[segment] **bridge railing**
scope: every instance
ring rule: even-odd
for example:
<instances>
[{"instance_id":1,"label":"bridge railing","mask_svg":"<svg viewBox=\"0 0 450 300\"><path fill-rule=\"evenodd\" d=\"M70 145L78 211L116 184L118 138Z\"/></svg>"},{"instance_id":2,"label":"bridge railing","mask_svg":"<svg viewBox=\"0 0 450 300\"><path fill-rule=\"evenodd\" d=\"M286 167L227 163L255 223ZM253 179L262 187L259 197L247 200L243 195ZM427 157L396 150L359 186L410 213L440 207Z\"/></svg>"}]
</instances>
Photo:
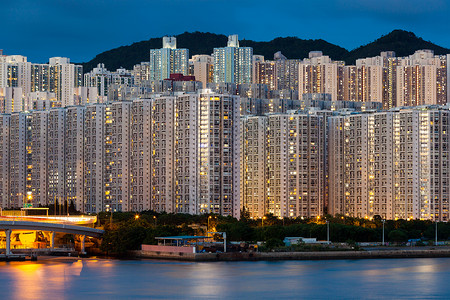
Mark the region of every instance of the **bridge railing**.
<instances>
[{"instance_id":1,"label":"bridge railing","mask_svg":"<svg viewBox=\"0 0 450 300\"><path fill-rule=\"evenodd\" d=\"M11 245L11 250L27 250L48 249L52 249L50 245L43 245L39 244L37 245L33 245L33 248L28 245ZM74 250L76 246L72 243L68 243L70 244L55 244L54 248L53 249L55 250L63 250L67 251ZM6 249L6 243L4 242L0 242L0 253L5 251Z\"/></svg>"},{"instance_id":2,"label":"bridge railing","mask_svg":"<svg viewBox=\"0 0 450 300\"><path fill-rule=\"evenodd\" d=\"M97 216L83 216L85 215L79 216L19 216L15 215L11 216L7 216L3 215L4 216L0 216L0 220L11 221L29 221L47 223L55 223L69 225L84 225L93 224L97 222Z\"/></svg>"}]
</instances>

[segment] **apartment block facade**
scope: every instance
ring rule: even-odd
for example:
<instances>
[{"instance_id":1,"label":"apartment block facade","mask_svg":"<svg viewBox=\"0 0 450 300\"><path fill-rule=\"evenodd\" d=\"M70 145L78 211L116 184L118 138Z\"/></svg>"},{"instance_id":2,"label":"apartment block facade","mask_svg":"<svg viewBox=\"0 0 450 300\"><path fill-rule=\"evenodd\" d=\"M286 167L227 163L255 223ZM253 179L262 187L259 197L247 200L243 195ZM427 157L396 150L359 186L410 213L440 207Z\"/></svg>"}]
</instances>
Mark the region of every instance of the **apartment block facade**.
<instances>
[{"instance_id":1,"label":"apartment block facade","mask_svg":"<svg viewBox=\"0 0 450 300\"><path fill-rule=\"evenodd\" d=\"M73 203L81 212L154 210L161 212L201 213L212 212L239 217L239 97L212 93L209 89L195 94L180 94L130 101L88 105L1 115L2 129L0 133L0 188L5 191L2 195L2 207L22 207L26 205L49 205L57 203Z\"/></svg>"},{"instance_id":2,"label":"apartment block facade","mask_svg":"<svg viewBox=\"0 0 450 300\"><path fill-rule=\"evenodd\" d=\"M279 217L314 217L323 215L326 193L326 179L325 175L326 165L326 157L324 152L326 128L323 116L315 112L272 114L266 116L250 116L242 118L241 153L241 199L243 208L253 217L261 217L265 214L271 213Z\"/></svg>"},{"instance_id":3,"label":"apartment block facade","mask_svg":"<svg viewBox=\"0 0 450 300\"><path fill-rule=\"evenodd\" d=\"M229 35L228 40L227 47L219 48L214 48L213 59L214 57L214 72L213 78L215 83L226 83L247 84L252 83L253 57L253 49L250 47L239 47L238 35Z\"/></svg>"},{"instance_id":4,"label":"apartment block facade","mask_svg":"<svg viewBox=\"0 0 450 300\"><path fill-rule=\"evenodd\" d=\"M371 217L378 215L387 219L426 219L448 221L449 215L449 201L448 180L449 166L448 139L449 113L448 109L440 109L432 108L403 109L394 111L331 117L329 127L329 172L330 204L327 211L332 214L341 214L356 217Z\"/></svg>"},{"instance_id":5,"label":"apartment block facade","mask_svg":"<svg viewBox=\"0 0 450 300\"><path fill-rule=\"evenodd\" d=\"M149 80L151 81L164 80L169 78L170 74L179 73L185 75L189 74L189 49L176 49L176 37L163 37L163 48L159 49L150 49L149 72Z\"/></svg>"}]
</instances>

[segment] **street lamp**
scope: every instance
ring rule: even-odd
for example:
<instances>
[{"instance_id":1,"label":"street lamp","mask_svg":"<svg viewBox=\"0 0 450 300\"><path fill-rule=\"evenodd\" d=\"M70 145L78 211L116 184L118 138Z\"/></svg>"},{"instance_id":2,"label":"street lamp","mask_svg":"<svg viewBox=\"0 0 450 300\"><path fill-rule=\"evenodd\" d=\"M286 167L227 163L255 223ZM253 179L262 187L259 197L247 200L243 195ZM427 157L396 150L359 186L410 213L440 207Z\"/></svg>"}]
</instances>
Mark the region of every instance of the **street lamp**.
<instances>
[{"instance_id":1,"label":"street lamp","mask_svg":"<svg viewBox=\"0 0 450 300\"><path fill-rule=\"evenodd\" d=\"M329 226L329 222L330 221L326 220L327 228L327 243L331 242L330 241L330 237Z\"/></svg>"},{"instance_id":2,"label":"street lamp","mask_svg":"<svg viewBox=\"0 0 450 300\"><path fill-rule=\"evenodd\" d=\"M435 244L437 247L438 237L438 223L436 219L435 224L436 224L435 229Z\"/></svg>"},{"instance_id":3,"label":"street lamp","mask_svg":"<svg viewBox=\"0 0 450 300\"><path fill-rule=\"evenodd\" d=\"M209 217L208 215L207 223L208 221L207 226L207 231L209 231L210 223L210 219L212 218L211 214Z\"/></svg>"},{"instance_id":4,"label":"street lamp","mask_svg":"<svg viewBox=\"0 0 450 300\"><path fill-rule=\"evenodd\" d=\"M155 216L153 216L154 222L154 226L158 225L157 224L157 217Z\"/></svg>"},{"instance_id":5,"label":"street lamp","mask_svg":"<svg viewBox=\"0 0 450 300\"><path fill-rule=\"evenodd\" d=\"M137 214L135 216L135 220L138 220L140 216Z\"/></svg>"},{"instance_id":6,"label":"street lamp","mask_svg":"<svg viewBox=\"0 0 450 300\"><path fill-rule=\"evenodd\" d=\"M107 204L105 205L107 213L109 210L110 212L110 223L109 225L110 229L112 228L112 224L113 218L112 213L113 213L112 209L112 205L111 208L109 204Z\"/></svg>"},{"instance_id":7,"label":"street lamp","mask_svg":"<svg viewBox=\"0 0 450 300\"><path fill-rule=\"evenodd\" d=\"M262 228L264 225L264 220L268 218L265 216L263 216L261 220L262 222Z\"/></svg>"},{"instance_id":8,"label":"street lamp","mask_svg":"<svg viewBox=\"0 0 450 300\"><path fill-rule=\"evenodd\" d=\"M385 221L387 220L383 219L382 222L382 243L383 247L385 243Z\"/></svg>"}]
</instances>

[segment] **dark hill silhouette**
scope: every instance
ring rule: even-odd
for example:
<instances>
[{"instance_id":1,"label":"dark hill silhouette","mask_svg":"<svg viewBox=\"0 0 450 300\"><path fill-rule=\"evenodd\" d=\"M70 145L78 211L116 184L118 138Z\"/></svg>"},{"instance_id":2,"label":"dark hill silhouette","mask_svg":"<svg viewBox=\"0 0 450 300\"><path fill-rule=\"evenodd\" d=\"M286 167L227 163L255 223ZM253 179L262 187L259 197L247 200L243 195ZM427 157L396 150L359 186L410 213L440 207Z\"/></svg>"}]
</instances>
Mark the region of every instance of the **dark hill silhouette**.
<instances>
[{"instance_id":1,"label":"dark hill silhouette","mask_svg":"<svg viewBox=\"0 0 450 300\"><path fill-rule=\"evenodd\" d=\"M267 42L258 42L244 39L240 41L240 46L253 47L254 54L263 55L267 59L272 59L275 52L280 51L288 58L293 59L302 59L308 56L309 51L321 51L326 55L330 56L333 60L342 60L349 64L354 64L356 59L375 56L379 55L381 51L395 51L398 56L406 56L411 54L420 49L429 49L434 50L435 54L445 54L450 53L449 49L436 45L417 36L413 33L401 30L395 30L390 33L381 37L373 42L350 51L336 45L327 42L321 39L313 40L305 40L295 37L280 37ZM99 54L89 62L83 63L85 73L91 70L99 63L104 63L106 68L113 71L120 67L131 69L136 64L149 60L149 49L158 49L162 47L162 38L158 37L109 50ZM227 43L227 36L219 34L198 32L190 33L186 32L176 36L177 40L177 48L188 48L190 56L200 54L211 54L214 47L224 47Z\"/></svg>"},{"instance_id":2,"label":"dark hill silhouette","mask_svg":"<svg viewBox=\"0 0 450 300\"><path fill-rule=\"evenodd\" d=\"M450 49L444 48L416 36L414 33L401 30L395 30L381 37L375 41L366 45L357 48L349 52L349 53L345 60L347 64L354 64L357 58L371 57L379 55L381 51L395 51L397 56L401 57L413 54L416 50L427 49L433 50L436 55L446 54L450 53Z\"/></svg>"}]
</instances>

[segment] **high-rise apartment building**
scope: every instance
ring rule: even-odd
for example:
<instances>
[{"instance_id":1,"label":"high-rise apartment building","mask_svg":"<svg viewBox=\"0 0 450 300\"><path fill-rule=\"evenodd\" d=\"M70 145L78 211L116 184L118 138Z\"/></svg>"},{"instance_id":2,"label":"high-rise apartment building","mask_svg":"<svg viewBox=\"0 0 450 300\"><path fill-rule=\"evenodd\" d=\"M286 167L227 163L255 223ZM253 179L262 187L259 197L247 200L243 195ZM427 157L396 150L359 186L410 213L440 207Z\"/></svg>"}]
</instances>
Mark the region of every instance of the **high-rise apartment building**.
<instances>
[{"instance_id":1,"label":"high-rise apartment building","mask_svg":"<svg viewBox=\"0 0 450 300\"><path fill-rule=\"evenodd\" d=\"M254 74L255 80L253 81L257 84L263 84L267 85L270 90L276 90L278 85L277 84L277 73L276 62L272 61L259 61L254 63Z\"/></svg>"},{"instance_id":2,"label":"high-rise apartment building","mask_svg":"<svg viewBox=\"0 0 450 300\"><path fill-rule=\"evenodd\" d=\"M22 88L23 96L30 92L31 70L32 63L28 62L26 57L19 55L12 55L8 56L4 56L0 57L0 88Z\"/></svg>"},{"instance_id":3,"label":"high-rise apartment building","mask_svg":"<svg viewBox=\"0 0 450 300\"><path fill-rule=\"evenodd\" d=\"M239 148L238 138L239 121L239 97L213 93L209 90L203 90L196 94L182 94L157 98L152 101L152 142L151 146L152 152L151 166L152 170L152 198L150 208L159 211L191 213L202 213L211 212L235 216L239 216Z\"/></svg>"},{"instance_id":4,"label":"high-rise apartment building","mask_svg":"<svg viewBox=\"0 0 450 300\"><path fill-rule=\"evenodd\" d=\"M3 88L0 88L0 113L8 113L21 112L30 109L26 105L26 99L24 95L22 87L7 87Z\"/></svg>"},{"instance_id":5,"label":"high-rise apartment building","mask_svg":"<svg viewBox=\"0 0 450 300\"><path fill-rule=\"evenodd\" d=\"M240 133L240 171L241 175L240 182L240 199L241 210L247 212L252 218L262 218L268 212L267 208L268 202L268 177L269 175L267 161L268 149L267 145L268 139L268 116L246 116L241 118Z\"/></svg>"},{"instance_id":6,"label":"high-rise apartment building","mask_svg":"<svg viewBox=\"0 0 450 300\"><path fill-rule=\"evenodd\" d=\"M158 211L192 213L214 212L239 217L239 96L219 94L203 89L201 93L181 93L149 99L141 99L130 102L119 102L38 110L28 113L1 114L3 127L0 133L0 188L7 193L2 197L2 207L20 207L24 205L48 205L58 203L74 204L77 209L88 214L106 210L121 211L139 211L152 209Z\"/></svg>"},{"instance_id":7,"label":"high-rise apartment building","mask_svg":"<svg viewBox=\"0 0 450 300\"><path fill-rule=\"evenodd\" d=\"M69 58L61 57L53 57L49 59L50 74L50 91L55 93L58 101L60 102L63 107L67 106L74 105L73 94L73 89L79 87L83 85L82 66L78 65L71 64Z\"/></svg>"},{"instance_id":8,"label":"high-rise apartment building","mask_svg":"<svg viewBox=\"0 0 450 300\"><path fill-rule=\"evenodd\" d=\"M274 60L270 61L268 60L255 62L254 73L255 71L254 80L256 84L266 84L271 91L278 90L282 91L285 90L298 90L299 86L299 65L302 61L298 59L288 59L278 51L274 56Z\"/></svg>"},{"instance_id":9,"label":"high-rise apartment building","mask_svg":"<svg viewBox=\"0 0 450 300\"><path fill-rule=\"evenodd\" d=\"M239 217L240 213L239 195L240 191L239 162L240 162L239 127L239 97L235 96L213 93L209 90L204 90L199 93L199 105L197 121L199 139L198 142L199 147L198 154L199 188L200 192L198 205L199 209L198 213L214 213Z\"/></svg>"},{"instance_id":10,"label":"high-rise apartment building","mask_svg":"<svg viewBox=\"0 0 450 300\"><path fill-rule=\"evenodd\" d=\"M421 107L416 109L405 109L367 114L353 114L330 117L329 148L329 172L330 204L327 211L332 214L342 214L355 217L372 217L376 215L389 219L426 219L447 221L449 217L449 158L448 145L449 109L425 108Z\"/></svg>"},{"instance_id":11,"label":"high-rise apartment building","mask_svg":"<svg viewBox=\"0 0 450 300\"><path fill-rule=\"evenodd\" d=\"M397 106L412 106L436 104L446 104L450 98L448 94L448 61L450 56L437 56L430 50L419 50L412 55L401 59L397 68Z\"/></svg>"},{"instance_id":12,"label":"high-rise apartment building","mask_svg":"<svg viewBox=\"0 0 450 300\"><path fill-rule=\"evenodd\" d=\"M252 71L253 49L250 47L239 47L238 35L230 35L228 38L228 42L227 47L219 48L214 48L213 58L214 56L214 83L234 83L239 84L252 83Z\"/></svg>"},{"instance_id":13,"label":"high-rise apartment building","mask_svg":"<svg viewBox=\"0 0 450 300\"><path fill-rule=\"evenodd\" d=\"M274 60L276 64L276 90L297 90L299 82L299 65L302 61L298 59L288 59L280 52L274 53Z\"/></svg>"},{"instance_id":14,"label":"high-rise apartment building","mask_svg":"<svg viewBox=\"0 0 450 300\"><path fill-rule=\"evenodd\" d=\"M154 209L151 205L152 193L152 167L151 163L152 159L152 99L139 99L132 102L131 123L131 143L130 147L131 151L131 183L130 210L137 211Z\"/></svg>"},{"instance_id":15,"label":"high-rise apartment building","mask_svg":"<svg viewBox=\"0 0 450 300\"><path fill-rule=\"evenodd\" d=\"M47 203L49 204L62 203L65 198L66 183L65 178L65 168L66 154L65 150L66 118L66 109L62 108L54 108L49 111L48 117L47 142L48 143L47 150L48 151L47 158L48 189L48 196ZM67 153L71 156L73 153Z\"/></svg>"},{"instance_id":16,"label":"high-rise apartment building","mask_svg":"<svg viewBox=\"0 0 450 300\"><path fill-rule=\"evenodd\" d=\"M64 147L64 160L65 186L64 197L61 202L70 204L73 203L77 209L82 210L84 209L84 187L85 183L84 178L84 127L84 121L85 107L79 106L74 106L66 108Z\"/></svg>"},{"instance_id":17,"label":"high-rise apartment building","mask_svg":"<svg viewBox=\"0 0 450 300\"><path fill-rule=\"evenodd\" d=\"M6 114L1 114L0 117L0 180L0 203L1 207L10 207L10 119L10 115Z\"/></svg>"},{"instance_id":18,"label":"high-rise apartment building","mask_svg":"<svg viewBox=\"0 0 450 300\"><path fill-rule=\"evenodd\" d=\"M199 172L198 164L202 161L198 159L200 150L198 142L200 137L199 134L198 112L199 108L199 98L197 94L185 94L177 96L175 104L175 133L174 137L175 141L174 149L175 153L175 171L176 185L175 198L176 212L194 214L198 214L198 201L200 193L198 184Z\"/></svg>"},{"instance_id":19,"label":"high-rise apartment building","mask_svg":"<svg viewBox=\"0 0 450 300\"><path fill-rule=\"evenodd\" d=\"M55 81L54 80L55 75L53 71L49 64L31 64L31 85L30 92L36 92L45 91L50 92L55 89L50 85L53 85Z\"/></svg>"},{"instance_id":20,"label":"high-rise apartment building","mask_svg":"<svg viewBox=\"0 0 450 300\"><path fill-rule=\"evenodd\" d=\"M22 207L25 205L32 204L32 191L31 182L32 160L32 132L31 115L28 113L12 113L10 119L10 131L9 148L10 168L9 172L10 176L9 180L10 184L10 194L8 206L14 208Z\"/></svg>"},{"instance_id":21,"label":"high-rise apartment building","mask_svg":"<svg viewBox=\"0 0 450 300\"><path fill-rule=\"evenodd\" d=\"M397 106L397 66L399 62L399 58L395 57L395 52L391 51L384 51L386 52L381 52L379 56L361 59L356 60L356 66L346 66L345 69L346 76L345 80L349 80L349 82L344 82L347 92L349 93L344 95L344 99L352 101L362 101L363 96L371 101L375 101L382 102L384 108L388 109ZM377 74L375 78L370 77L368 78L372 79L369 83L365 76L357 75L358 74L364 74L367 72L361 72L361 69L368 69L369 73ZM382 93L381 99L379 96L380 85L379 78L380 67L382 73L381 77ZM371 89L372 93L362 92L359 91L366 91ZM375 86L371 86L372 82Z\"/></svg>"},{"instance_id":22,"label":"high-rise apartment building","mask_svg":"<svg viewBox=\"0 0 450 300\"><path fill-rule=\"evenodd\" d=\"M343 99L339 99L342 100L364 102L382 102L383 96L383 67L378 65L366 65L361 62L361 65L353 66L347 66L343 67L343 78L341 79L343 83Z\"/></svg>"},{"instance_id":23,"label":"high-rise apartment building","mask_svg":"<svg viewBox=\"0 0 450 300\"><path fill-rule=\"evenodd\" d=\"M191 75L195 76L196 81L202 82L203 88L206 88L207 84L213 82L214 66L214 61L212 56L208 55L194 55L189 61L189 62L193 69Z\"/></svg>"},{"instance_id":24,"label":"high-rise apartment building","mask_svg":"<svg viewBox=\"0 0 450 300\"><path fill-rule=\"evenodd\" d=\"M94 68L89 72L84 74L84 87L96 87L98 92L99 100L100 103L105 103L107 100L108 92L108 88L111 83L112 79L111 72L107 70L103 64L98 64L96 68Z\"/></svg>"},{"instance_id":25,"label":"high-rise apartment building","mask_svg":"<svg viewBox=\"0 0 450 300\"><path fill-rule=\"evenodd\" d=\"M54 93L46 92L41 92L43 91L39 92L31 92L27 95L25 103L25 109L23 110L50 110L50 109L55 107L59 107L60 104L58 102Z\"/></svg>"},{"instance_id":26,"label":"high-rise apartment building","mask_svg":"<svg viewBox=\"0 0 450 300\"><path fill-rule=\"evenodd\" d=\"M106 147L109 146L110 139L106 140L105 129L110 120L106 118L106 104L92 104L85 107L84 126L84 176L85 180L84 191L84 207L77 208L86 212L95 213L101 211L106 211L104 200L111 195L105 192L110 186L109 178L106 178L106 170L108 161L106 159L107 156Z\"/></svg>"},{"instance_id":27,"label":"high-rise apartment building","mask_svg":"<svg viewBox=\"0 0 450 300\"><path fill-rule=\"evenodd\" d=\"M319 216L323 214L324 195L325 185L323 176L324 168L324 157L323 152L325 127L323 128L322 116L306 114L286 115L274 115L269 118L268 164L269 174L268 199L268 212L281 217L306 217Z\"/></svg>"},{"instance_id":28,"label":"high-rise apartment building","mask_svg":"<svg viewBox=\"0 0 450 300\"><path fill-rule=\"evenodd\" d=\"M247 116L241 118L241 207L253 217L261 217L268 212L280 217L314 217L323 215L326 198L326 157L325 153L326 133L326 118L320 112L308 111L310 112L273 114L265 116Z\"/></svg>"},{"instance_id":29,"label":"high-rise apartment building","mask_svg":"<svg viewBox=\"0 0 450 300\"><path fill-rule=\"evenodd\" d=\"M332 61L328 56L324 56L321 51L313 51L309 53L309 58L302 61L298 67L299 72L298 79L298 85L299 95L307 93L326 93L331 94L332 100L343 100L344 89L342 80L344 67L344 62Z\"/></svg>"},{"instance_id":30,"label":"high-rise apartment building","mask_svg":"<svg viewBox=\"0 0 450 300\"><path fill-rule=\"evenodd\" d=\"M149 80L162 80L170 78L170 74L179 73L185 75L189 74L189 49L177 49L176 41L176 37L163 37L163 48L159 49L150 49L149 74Z\"/></svg>"},{"instance_id":31,"label":"high-rise apartment building","mask_svg":"<svg viewBox=\"0 0 450 300\"><path fill-rule=\"evenodd\" d=\"M131 174L130 157L131 153L130 149L131 143L131 102L116 102L106 106L106 116L109 117L106 122L105 128L106 146L106 176L108 185L105 189L105 193L108 193L109 198L107 202L113 210L122 211L129 211L131 180L130 176Z\"/></svg>"},{"instance_id":32,"label":"high-rise apartment building","mask_svg":"<svg viewBox=\"0 0 450 300\"><path fill-rule=\"evenodd\" d=\"M32 130L31 141L31 198L33 206L46 205L48 204L48 196L49 192L48 189L49 185L48 162L48 127L49 111L40 110L42 111L33 111L31 115L31 126Z\"/></svg>"},{"instance_id":33,"label":"high-rise apartment building","mask_svg":"<svg viewBox=\"0 0 450 300\"><path fill-rule=\"evenodd\" d=\"M81 105L83 106L91 104L100 103L104 103L100 101L103 101L107 99L108 98L100 96L99 97L97 87L79 87L73 89L73 101L74 105Z\"/></svg>"},{"instance_id":34,"label":"high-rise apartment building","mask_svg":"<svg viewBox=\"0 0 450 300\"><path fill-rule=\"evenodd\" d=\"M361 91L367 90L372 92L366 96L364 93L360 96L367 97L372 101L381 101L377 100L380 89L380 72L379 67L382 73L381 78L382 100L384 108L388 108L404 106L412 106L437 104L441 105L447 103L450 96L448 93L448 56L437 56L430 50L419 50L407 57L395 57L395 53L391 51L387 52L381 52L380 56L356 60L356 69L362 72L362 68L367 68L368 72L376 75L368 78L370 81L359 83ZM352 89L346 83L346 88ZM352 68L352 66L347 66L346 68ZM357 101L365 101L359 100L356 96Z\"/></svg>"},{"instance_id":35,"label":"high-rise apartment building","mask_svg":"<svg viewBox=\"0 0 450 300\"><path fill-rule=\"evenodd\" d=\"M20 105L17 103L19 99L25 100L30 92L44 92L55 93L57 102L64 106L73 105L73 89L83 86L82 70L82 66L71 64L69 58L59 57L54 57L50 59L48 64L37 64L28 62L26 57L18 55L13 55L9 56L4 56L0 57L0 89L5 88L20 88L22 95L16 94L14 98L15 102L11 110L6 109L3 111L8 113L33 109L25 104Z\"/></svg>"},{"instance_id":36,"label":"high-rise apartment building","mask_svg":"<svg viewBox=\"0 0 450 300\"><path fill-rule=\"evenodd\" d=\"M150 80L150 63L148 62L141 62L141 63L134 66L133 69L132 73L134 78L134 81L135 85L139 86L143 86L149 82Z\"/></svg>"},{"instance_id":37,"label":"high-rise apartment building","mask_svg":"<svg viewBox=\"0 0 450 300\"><path fill-rule=\"evenodd\" d=\"M151 206L154 211L161 211L174 212L175 206L174 200L175 198L175 151L174 147L175 141L174 136L175 114L174 114L176 96L164 96L153 100L152 113L152 158L151 162L152 170L152 195Z\"/></svg>"}]
</instances>

